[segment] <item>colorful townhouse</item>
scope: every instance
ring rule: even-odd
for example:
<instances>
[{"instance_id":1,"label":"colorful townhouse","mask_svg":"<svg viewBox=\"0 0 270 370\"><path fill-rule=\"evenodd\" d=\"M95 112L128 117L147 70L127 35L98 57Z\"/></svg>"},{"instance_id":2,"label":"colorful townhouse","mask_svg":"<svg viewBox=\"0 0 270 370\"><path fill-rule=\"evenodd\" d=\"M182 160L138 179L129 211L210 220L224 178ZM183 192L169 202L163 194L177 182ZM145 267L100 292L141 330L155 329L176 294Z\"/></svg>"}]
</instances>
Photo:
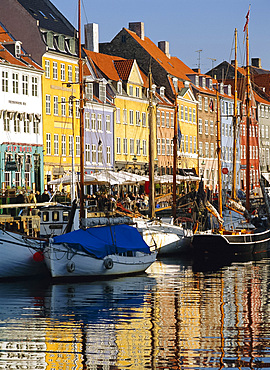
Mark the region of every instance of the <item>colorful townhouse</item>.
<instances>
[{"instance_id":1,"label":"colorful townhouse","mask_svg":"<svg viewBox=\"0 0 270 370\"><path fill-rule=\"evenodd\" d=\"M80 152L79 135L79 89L78 54L76 38L77 32L74 28L49 0L41 0L37 2L30 2L26 0L1 0L0 5L0 19L18 41L22 41L25 48L32 56L34 60L41 65L45 72L42 77L42 104L44 155L44 182L46 188L49 181L57 178L71 171L72 163L74 157L75 170L79 172L79 156Z\"/></svg>"},{"instance_id":2,"label":"colorful townhouse","mask_svg":"<svg viewBox=\"0 0 270 370\"><path fill-rule=\"evenodd\" d=\"M190 81L186 74L194 72L177 58L169 55L169 43L165 41L160 41L157 47L149 38L145 36L143 22L129 23L129 29L124 28L115 36L111 42L100 44L100 51L107 54L114 55L125 58L135 58L141 70L147 75L151 67L153 77L153 83L159 88L165 88L166 97L173 103L177 100L178 110L183 109L183 118L179 117L180 128L182 139L182 150L178 152L178 168L187 169L197 171L198 166L197 143L197 102L189 85Z\"/></svg>"},{"instance_id":3,"label":"colorful townhouse","mask_svg":"<svg viewBox=\"0 0 270 370\"><path fill-rule=\"evenodd\" d=\"M135 59L126 59L119 57L108 55L93 51L85 50L89 62L92 66L92 71L97 70L96 75L105 78L110 87L110 93L115 105L113 122L114 124L113 130L114 136L114 170L128 170L142 173L148 165L148 157L149 153L148 149L149 141L148 114L148 107L149 103L145 93L145 87L147 83L147 78L140 70ZM95 38L95 33L87 35L89 41L91 37Z\"/></svg>"},{"instance_id":4,"label":"colorful townhouse","mask_svg":"<svg viewBox=\"0 0 270 370\"><path fill-rule=\"evenodd\" d=\"M198 70L191 74L187 74L192 83L192 88L196 99L198 103L198 124L197 128L198 130L197 134L198 142L197 146L198 148L198 166L199 170L198 173L204 180L206 186L215 191L217 183L217 140L217 102L216 91L213 85L213 80L211 76L202 74Z\"/></svg>"},{"instance_id":5,"label":"colorful townhouse","mask_svg":"<svg viewBox=\"0 0 270 370\"><path fill-rule=\"evenodd\" d=\"M0 25L0 74L1 78L0 101L0 123L1 129L0 152L0 180L2 189L16 188L17 189L24 188L28 191L31 189L42 191L44 186L42 173L43 171L43 145L42 122L42 96L41 83L43 72L41 66L34 61L24 49L22 43L14 38L4 26Z\"/></svg>"}]
</instances>

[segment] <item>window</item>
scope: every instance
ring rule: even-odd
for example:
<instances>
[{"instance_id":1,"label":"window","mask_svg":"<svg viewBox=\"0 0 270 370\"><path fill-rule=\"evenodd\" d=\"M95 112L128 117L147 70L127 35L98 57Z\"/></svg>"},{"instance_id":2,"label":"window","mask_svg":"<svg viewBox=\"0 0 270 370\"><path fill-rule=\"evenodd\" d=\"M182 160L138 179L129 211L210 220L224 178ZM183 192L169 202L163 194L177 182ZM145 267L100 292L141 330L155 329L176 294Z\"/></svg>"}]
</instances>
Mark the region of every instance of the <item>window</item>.
<instances>
[{"instance_id":1,"label":"window","mask_svg":"<svg viewBox=\"0 0 270 370\"><path fill-rule=\"evenodd\" d=\"M79 82L79 68L77 67L75 67L75 82Z\"/></svg>"},{"instance_id":2,"label":"window","mask_svg":"<svg viewBox=\"0 0 270 370\"><path fill-rule=\"evenodd\" d=\"M193 141L193 153L196 154L197 152L196 140L196 136L194 136Z\"/></svg>"},{"instance_id":3,"label":"window","mask_svg":"<svg viewBox=\"0 0 270 370\"><path fill-rule=\"evenodd\" d=\"M129 87L129 95L132 96L133 96L133 87L131 84Z\"/></svg>"},{"instance_id":4,"label":"window","mask_svg":"<svg viewBox=\"0 0 270 370\"><path fill-rule=\"evenodd\" d=\"M58 96L54 96L54 115L57 116L58 116Z\"/></svg>"},{"instance_id":5,"label":"window","mask_svg":"<svg viewBox=\"0 0 270 370\"><path fill-rule=\"evenodd\" d=\"M80 155L80 136L76 136L75 143L75 147L76 153L75 153L78 158Z\"/></svg>"},{"instance_id":6,"label":"window","mask_svg":"<svg viewBox=\"0 0 270 370\"><path fill-rule=\"evenodd\" d=\"M22 91L23 95L28 95L28 76L26 75L22 75Z\"/></svg>"},{"instance_id":7,"label":"window","mask_svg":"<svg viewBox=\"0 0 270 370\"><path fill-rule=\"evenodd\" d=\"M96 130L96 114L94 113L92 113L91 118L91 123L93 132L94 131Z\"/></svg>"},{"instance_id":8,"label":"window","mask_svg":"<svg viewBox=\"0 0 270 370\"><path fill-rule=\"evenodd\" d=\"M2 91L4 92L8 92L8 72L6 71L2 71Z\"/></svg>"},{"instance_id":9,"label":"window","mask_svg":"<svg viewBox=\"0 0 270 370\"><path fill-rule=\"evenodd\" d=\"M134 155L134 148L135 150L134 145L134 140L132 137L130 140L130 154L133 155Z\"/></svg>"},{"instance_id":10,"label":"window","mask_svg":"<svg viewBox=\"0 0 270 370\"><path fill-rule=\"evenodd\" d=\"M122 95L122 83L123 82L119 81L117 83L117 90L118 94Z\"/></svg>"},{"instance_id":11,"label":"window","mask_svg":"<svg viewBox=\"0 0 270 370\"><path fill-rule=\"evenodd\" d=\"M165 138L162 138L161 143L161 149L162 155L163 155L167 154L165 152Z\"/></svg>"},{"instance_id":12,"label":"window","mask_svg":"<svg viewBox=\"0 0 270 370\"><path fill-rule=\"evenodd\" d=\"M18 132L19 134L20 130L20 120L18 116L15 116L14 119L14 132Z\"/></svg>"},{"instance_id":13,"label":"window","mask_svg":"<svg viewBox=\"0 0 270 370\"><path fill-rule=\"evenodd\" d=\"M205 120L205 135L208 135L209 133L208 120Z\"/></svg>"},{"instance_id":14,"label":"window","mask_svg":"<svg viewBox=\"0 0 270 370\"><path fill-rule=\"evenodd\" d=\"M188 143L189 145L188 139L188 135L186 135L185 138L185 151L187 154L189 150L188 149Z\"/></svg>"},{"instance_id":15,"label":"window","mask_svg":"<svg viewBox=\"0 0 270 370\"><path fill-rule=\"evenodd\" d=\"M13 93L14 93L18 94L19 90L18 92L18 74L16 73L12 73L12 79Z\"/></svg>"},{"instance_id":16,"label":"window","mask_svg":"<svg viewBox=\"0 0 270 370\"><path fill-rule=\"evenodd\" d=\"M165 113L163 110L161 113L161 123L162 127L165 127Z\"/></svg>"},{"instance_id":17,"label":"window","mask_svg":"<svg viewBox=\"0 0 270 370\"><path fill-rule=\"evenodd\" d=\"M28 117L25 117L24 122L24 133L30 133L30 123L29 119L26 118Z\"/></svg>"},{"instance_id":18,"label":"window","mask_svg":"<svg viewBox=\"0 0 270 370\"><path fill-rule=\"evenodd\" d=\"M123 109L123 124L127 124L127 109Z\"/></svg>"},{"instance_id":19,"label":"window","mask_svg":"<svg viewBox=\"0 0 270 370\"><path fill-rule=\"evenodd\" d=\"M145 140L142 141L143 147L142 146L143 150L143 156L146 156L147 154L147 141Z\"/></svg>"},{"instance_id":20,"label":"window","mask_svg":"<svg viewBox=\"0 0 270 370\"><path fill-rule=\"evenodd\" d=\"M199 124L198 128L199 134L202 134L202 119L199 119Z\"/></svg>"},{"instance_id":21,"label":"window","mask_svg":"<svg viewBox=\"0 0 270 370\"><path fill-rule=\"evenodd\" d=\"M66 135L62 135L62 155L65 156L66 156Z\"/></svg>"},{"instance_id":22,"label":"window","mask_svg":"<svg viewBox=\"0 0 270 370\"><path fill-rule=\"evenodd\" d=\"M193 108L193 123L196 124L196 110L197 109Z\"/></svg>"},{"instance_id":23,"label":"window","mask_svg":"<svg viewBox=\"0 0 270 370\"><path fill-rule=\"evenodd\" d=\"M46 107L46 114L49 115L51 114L51 97L50 95L46 95L45 103Z\"/></svg>"},{"instance_id":24,"label":"window","mask_svg":"<svg viewBox=\"0 0 270 370\"><path fill-rule=\"evenodd\" d=\"M61 97L61 116L65 117L66 115L66 101L65 97Z\"/></svg>"},{"instance_id":25,"label":"window","mask_svg":"<svg viewBox=\"0 0 270 370\"><path fill-rule=\"evenodd\" d=\"M72 156L73 152L74 142L73 135L69 135L69 156Z\"/></svg>"},{"instance_id":26,"label":"window","mask_svg":"<svg viewBox=\"0 0 270 370\"><path fill-rule=\"evenodd\" d=\"M142 114L142 127L146 127L146 114L144 111Z\"/></svg>"},{"instance_id":27,"label":"window","mask_svg":"<svg viewBox=\"0 0 270 370\"><path fill-rule=\"evenodd\" d=\"M136 97L138 97L139 99L140 95L140 88L138 87L136 87Z\"/></svg>"},{"instance_id":28,"label":"window","mask_svg":"<svg viewBox=\"0 0 270 370\"><path fill-rule=\"evenodd\" d=\"M68 65L68 82L72 82L72 65ZM86 85L87 87L87 84Z\"/></svg>"},{"instance_id":29,"label":"window","mask_svg":"<svg viewBox=\"0 0 270 370\"><path fill-rule=\"evenodd\" d=\"M171 128L174 128L174 115L175 114L171 113Z\"/></svg>"},{"instance_id":30,"label":"window","mask_svg":"<svg viewBox=\"0 0 270 370\"><path fill-rule=\"evenodd\" d=\"M105 102L106 100L106 84L104 83L100 83L99 86L99 97L102 102Z\"/></svg>"},{"instance_id":31,"label":"window","mask_svg":"<svg viewBox=\"0 0 270 370\"><path fill-rule=\"evenodd\" d=\"M50 78L50 62L49 60L45 60L45 78Z\"/></svg>"},{"instance_id":32,"label":"window","mask_svg":"<svg viewBox=\"0 0 270 370\"><path fill-rule=\"evenodd\" d=\"M59 136L58 134L54 134L54 155L59 155Z\"/></svg>"},{"instance_id":33,"label":"window","mask_svg":"<svg viewBox=\"0 0 270 370\"><path fill-rule=\"evenodd\" d=\"M34 117L33 124L33 133L38 134L39 132L39 121L40 123L39 119L35 118Z\"/></svg>"},{"instance_id":34,"label":"window","mask_svg":"<svg viewBox=\"0 0 270 370\"><path fill-rule=\"evenodd\" d=\"M61 73L61 81L65 81L66 77L65 74L66 76L65 68L65 64L63 63L61 63L60 71Z\"/></svg>"},{"instance_id":35,"label":"window","mask_svg":"<svg viewBox=\"0 0 270 370\"><path fill-rule=\"evenodd\" d=\"M170 126L170 117L169 112L166 112L166 127L169 128Z\"/></svg>"},{"instance_id":36,"label":"window","mask_svg":"<svg viewBox=\"0 0 270 370\"><path fill-rule=\"evenodd\" d=\"M119 137L117 137L116 144L117 154L121 154L121 138Z\"/></svg>"},{"instance_id":37,"label":"window","mask_svg":"<svg viewBox=\"0 0 270 370\"><path fill-rule=\"evenodd\" d=\"M166 139L166 149L167 155L170 155L171 150L170 145L170 139Z\"/></svg>"},{"instance_id":38,"label":"window","mask_svg":"<svg viewBox=\"0 0 270 370\"><path fill-rule=\"evenodd\" d=\"M202 157L203 155L203 143L201 142L199 142L199 156Z\"/></svg>"},{"instance_id":39,"label":"window","mask_svg":"<svg viewBox=\"0 0 270 370\"><path fill-rule=\"evenodd\" d=\"M10 119L8 117L4 117L4 131L10 131Z\"/></svg>"},{"instance_id":40,"label":"window","mask_svg":"<svg viewBox=\"0 0 270 370\"><path fill-rule=\"evenodd\" d=\"M97 127L98 131L102 131L102 115L100 114L98 114L97 123Z\"/></svg>"},{"instance_id":41,"label":"window","mask_svg":"<svg viewBox=\"0 0 270 370\"><path fill-rule=\"evenodd\" d=\"M37 98L38 94L38 78L36 77L32 77L32 96L36 96Z\"/></svg>"},{"instance_id":42,"label":"window","mask_svg":"<svg viewBox=\"0 0 270 370\"><path fill-rule=\"evenodd\" d=\"M57 62L53 62L53 79L56 80L58 79L58 64Z\"/></svg>"},{"instance_id":43,"label":"window","mask_svg":"<svg viewBox=\"0 0 270 370\"><path fill-rule=\"evenodd\" d=\"M92 144L92 163L96 163L96 145L94 144Z\"/></svg>"},{"instance_id":44,"label":"window","mask_svg":"<svg viewBox=\"0 0 270 370\"><path fill-rule=\"evenodd\" d=\"M141 154L141 148L140 139L137 139L136 142L136 153L139 157Z\"/></svg>"},{"instance_id":45,"label":"window","mask_svg":"<svg viewBox=\"0 0 270 370\"><path fill-rule=\"evenodd\" d=\"M133 125L134 123L134 114L133 110L130 110L129 113L129 121L130 125Z\"/></svg>"},{"instance_id":46,"label":"window","mask_svg":"<svg viewBox=\"0 0 270 370\"><path fill-rule=\"evenodd\" d=\"M46 151L47 155L51 155L51 135L50 133L46 133Z\"/></svg>"},{"instance_id":47,"label":"window","mask_svg":"<svg viewBox=\"0 0 270 370\"><path fill-rule=\"evenodd\" d=\"M188 107L185 106L185 121L188 121Z\"/></svg>"},{"instance_id":48,"label":"window","mask_svg":"<svg viewBox=\"0 0 270 370\"><path fill-rule=\"evenodd\" d=\"M209 144L207 141L205 144L205 155L208 159L209 155Z\"/></svg>"},{"instance_id":49,"label":"window","mask_svg":"<svg viewBox=\"0 0 270 370\"><path fill-rule=\"evenodd\" d=\"M190 136L189 152L192 153L193 145L193 138L194 137Z\"/></svg>"},{"instance_id":50,"label":"window","mask_svg":"<svg viewBox=\"0 0 270 370\"><path fill-rule=\"evenodd\" d=\"M157 140L157 155L160 155L161 153L161 141L159 137Z\"/></svg>"},{"instance_id":51,"label":"window","mask_svg":"<svg viewBox=\"0 0 270 370\"><path fill-rule=\"evenodd\" d=\"M75 114L76 118L80 118L80 102L81 101L77 100L75 102Z\"/></svg>"},{"instance_id":52,"label":"window","mask_svg":"<svg viewBox=\"0 0 270 370\"><path fill-rule=\"evenodd\" d=\"M214 143L210 143L210 155L212 159L214 156Z\"/></svg>"},{"instance_id":53,"label":"window","mask_svg":"<svg viewBox=\"0 0 270 370\"><path fill-rule=\"evenodd\" d=\"M181 120L184 120L184 107L185 106L181 105Z\"/></svg>"},{"instance_id":54,"label":"window","mask_svg":"<svg viewBox=\"0 0 270 370\"><path fill-rule=\"evenodd\" d=\"M214 122L212 121L210 121L210 135L214 135Z\"/></svg>"},{"instance_id":55,"label":"window","mask_svg":"<svg viewBox=\"0 0 270 370\"><path fill-rule=\"evenodd\" d=\"M205 97L204 100L204 110L207 111L208 111L208 97Z\"/></svg>"},{"instance_id":56,"label":"window","mask_svg":"<svg viewBox=\"0 0 270 370\"><path fill-rule=\"evenodd\" d=\"M103 145L101 144L99 145L98 146L98 163L101 164L102 164L102 160L103 154L102 156L103 152Z\"/></svg>"},{"instance_id":57,"label":"window","mask_svg":"<svg viewBox=\"0 0 270 370\"><path fill-rule=\"evenodd\" d=\"M138 111L136 111L136 125L139 126L140 126L140 112Z\"/></svg>"},{"instance_id":58,"label":"window","mask_svg":"<svg viewBox=\"0 0 270 370\"><path fill-rule=\"evenodd\" d=\"M90 129L90 112L85 112L85 127L86 129Z\"/></svg>"},{"instance_id":59,"label":"window","mask_svg":"<svg viewBox=\"0 0 270 370\"><path fill-rule=\"evenodd\" d=\"M92 100L93 100L93 84L91 83L86 83L85 86L85 95L87 99Z\"/></svg>"},{"instance_id":60,"label":"window","mask_svg":"<svg viewBox=\"0 0 270 370\"><path fill-rule=\"evenodd\" d=\"M123 141L123 152L124 154L128 154L127 147L127 138L124 138Z\"/></svg>"},{"instance_id":61,"label":"window","mask_svg":"<svg viewBox=\"0 0 270 370\"><path fill-rule=\"evenodd\" d=\"M198 106L199 110L202 110L202 97L200 96L198 96Z\"/></svg>"},{"instance_id":62,"label":"window","mask_svg":"<svg viewBox=\"0 0 270 370\"><path fill-rule=\"evenodd\" d=\"M85 147L85 160L86 162L90 162L90 144L86 144Z\"/></svg>"},{"instance_id":63,"label":"window","mask_svg":"<svg viewBox=\"0 0 270 370\"><path fill-rule=\"evenodd\" d=\"M190 106L189 111L189 122L192 123L192 109Z\"/></svg>"},{"instance_id":64,"label":"window","mask_svg":"<svg viewBox=\"0 0 270 370\"><path fill-rule=\"evenodd\" d=\"M160 125L160 111L157 111L156 121L158 128Z\"/></svg>"}]
</instances>

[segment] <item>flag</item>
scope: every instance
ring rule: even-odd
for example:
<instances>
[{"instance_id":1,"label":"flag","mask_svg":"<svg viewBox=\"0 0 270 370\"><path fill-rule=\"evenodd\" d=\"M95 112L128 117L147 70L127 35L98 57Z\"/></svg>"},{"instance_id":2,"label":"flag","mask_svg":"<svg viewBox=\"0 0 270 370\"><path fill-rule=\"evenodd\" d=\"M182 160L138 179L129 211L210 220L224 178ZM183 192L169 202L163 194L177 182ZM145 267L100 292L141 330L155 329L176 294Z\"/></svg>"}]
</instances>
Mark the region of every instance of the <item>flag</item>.
<instances>
[{"instance_id":1,"label":"flag","mask_svg":"<svg viewBox=\"0 0 270 370\"><path fill-rule=\"evenodd\" d=\"M244 33L246 30L247 26L249 22L250 9L250 5L246 16L246 21L243 31Z\"/></svg>"},{"instance_id":2,"label":"flag","mask_svg":"<svg viewBox=\"0 0 270 370\"><path fill-rule=\"evenodd\" d=\"M182 135L179 123L178 124L178 145L180 150L181 144Z\"/></svg>"},{"instance_id":3,"label":"flag","mask_svg":"<svg viewBox=\"0 0 270 370\"><path fill-rule=\"evenodd\" d=\"M209 105L209 107L211 111L212 113L214 109L213 101L211 98Z\"/></svg>"}]
</instances>

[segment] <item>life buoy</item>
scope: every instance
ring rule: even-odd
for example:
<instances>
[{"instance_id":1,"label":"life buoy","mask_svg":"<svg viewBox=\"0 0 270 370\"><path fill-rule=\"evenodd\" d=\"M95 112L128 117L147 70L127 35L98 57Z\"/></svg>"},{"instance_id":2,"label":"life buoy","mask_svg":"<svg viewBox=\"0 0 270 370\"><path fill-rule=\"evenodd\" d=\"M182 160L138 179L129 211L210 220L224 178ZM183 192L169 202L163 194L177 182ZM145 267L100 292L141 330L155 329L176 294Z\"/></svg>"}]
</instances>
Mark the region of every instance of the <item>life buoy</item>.
<instances>
[{"instance_id":1,"label":"life buoy","mask_svg":"<svg viewBox=\"0 0 270 370\"><path fill-rule=\"evenodd\" d=\"M104 265L106 269L112 269L113 267L113 260L110 258L106 258L104 261Z\"/></svg>"},{"instance_id":2,"label":"life buoy","mask_svg":"<svg viewBox=\"0 0 270 370\"><path fill-rule=\"evenodd\" d=\"M71 262L68 262L66 267L68 272L72 273L73 271L74 273L75 267L75 263L73 261L69 261Z\"/></svg>"}]
</instances>

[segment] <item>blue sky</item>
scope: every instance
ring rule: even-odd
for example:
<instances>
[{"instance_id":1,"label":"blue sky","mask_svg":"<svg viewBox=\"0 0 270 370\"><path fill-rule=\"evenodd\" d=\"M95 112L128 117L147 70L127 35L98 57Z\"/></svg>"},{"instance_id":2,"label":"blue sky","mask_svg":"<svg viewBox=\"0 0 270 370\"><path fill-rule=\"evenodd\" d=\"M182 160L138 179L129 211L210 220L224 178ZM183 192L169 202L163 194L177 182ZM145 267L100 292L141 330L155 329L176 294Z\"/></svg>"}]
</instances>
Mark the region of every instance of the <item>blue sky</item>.
<instances>
[{"instance_id":1,"label":"blue sky","mask_svg":"<svg viewBox=\"0 0 270 370\"><path fill-rule=\"evenodd\" d=\"M262 67L270 70L270 53L269 49L270 31L269 23L270 5L270 0L161 0L118 0L114 1L104 0L82 0L82 24L95 22L99 24L99 34L100 42L108 42L124 27L128 27L128 22L141 21L145 23L145 35L157 44L158 41L170 41L170 54L179 58L191 68L197 68L200 54L200 64L202 72L210 70L213 62L215 66L224 60L229 61L234 58L234 29L238 28L238 63L243 65L245 61L244 34L243 29L248 9L251 3L249 27L250 41L250 58L261 58ZM51 0L54 4L77 29L77 18L78 0ZM199 54L198 50L202 50Z\"/></svg>"}]
</instances>

